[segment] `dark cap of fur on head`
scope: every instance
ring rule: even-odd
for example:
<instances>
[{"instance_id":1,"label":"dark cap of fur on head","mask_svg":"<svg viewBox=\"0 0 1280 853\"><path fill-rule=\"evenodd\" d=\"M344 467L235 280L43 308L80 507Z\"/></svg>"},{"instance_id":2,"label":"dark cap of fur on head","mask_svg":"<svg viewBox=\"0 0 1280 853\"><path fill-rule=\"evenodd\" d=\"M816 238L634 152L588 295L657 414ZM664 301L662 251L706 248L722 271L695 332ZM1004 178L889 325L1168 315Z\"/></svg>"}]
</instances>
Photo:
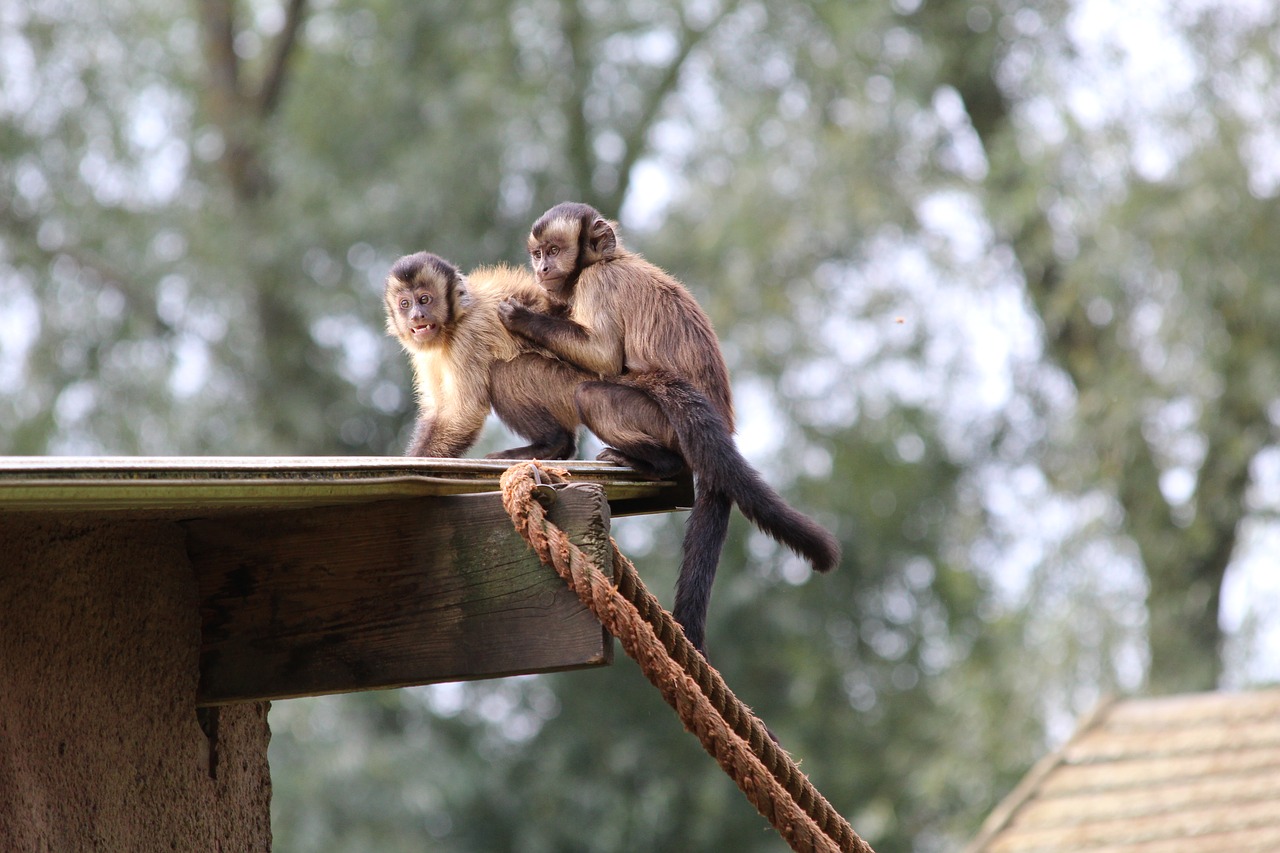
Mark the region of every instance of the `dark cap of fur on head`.
<instances>
[{"instance_id":1,"label":"dark cap of fur on head","mask_svg":"<svg viewBox=\"0 0 1280 853\"><path fill-rule=\"evenodd\" d=\"M432 253L423 251L401 257L391 268L390 277L405 284L412 284L422 273L424 268L429 267L438 275L446 281L452 281L459 277L460 273L457 267L444 259Z\"/></svg>"},{"instance_id":2,"label":"dark cap of fur on head","mask_svg":"<svg viewBox=\"0 0 1280 853\"><path fill-rule=\"evenodd\" d=\"M536 221L531 229L531 235L536 238L541 237L543 232L551 223L557 220L568 220L581 222L584 230L596 219L604 218L596 209L589 205L577 202L562 202L551 208Z\"/></svg>"}]
</instances>

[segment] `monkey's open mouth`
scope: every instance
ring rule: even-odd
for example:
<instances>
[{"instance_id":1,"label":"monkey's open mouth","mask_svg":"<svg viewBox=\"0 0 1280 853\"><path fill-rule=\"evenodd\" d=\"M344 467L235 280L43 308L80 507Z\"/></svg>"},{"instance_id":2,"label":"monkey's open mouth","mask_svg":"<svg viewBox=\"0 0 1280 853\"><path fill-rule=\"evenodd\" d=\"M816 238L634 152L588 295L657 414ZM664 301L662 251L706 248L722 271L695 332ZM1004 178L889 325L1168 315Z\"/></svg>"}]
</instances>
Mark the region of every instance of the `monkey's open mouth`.
<instances>
[{"instance_id":1,"label":"monkey's open mouth","mask_svg":"<svg viewBox=\"0 0 1280 853\"><path fill-rule=\"evenodd\" d=\"M428 336L434 334L438 328L438 324L434 323L427 323L427 324L412 327L412 332L415 337Z\"/></svg>"}]
</instances>

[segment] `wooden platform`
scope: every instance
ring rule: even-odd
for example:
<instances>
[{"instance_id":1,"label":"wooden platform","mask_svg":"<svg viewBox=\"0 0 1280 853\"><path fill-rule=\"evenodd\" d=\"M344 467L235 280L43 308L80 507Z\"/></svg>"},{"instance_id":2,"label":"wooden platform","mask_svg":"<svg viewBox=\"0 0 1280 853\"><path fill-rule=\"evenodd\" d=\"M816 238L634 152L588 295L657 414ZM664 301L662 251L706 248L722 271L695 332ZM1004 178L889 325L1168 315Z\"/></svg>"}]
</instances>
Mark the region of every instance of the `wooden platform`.
<instances>
[{"instance_id":1,"label":"wooden platform","mask_svg":"<svg viewBox=\"0 0 1280 853\"><path fill-rule=\"evenodd\" d=\"M7 511L40 510L114 511L137 515L195 510L205 512L252 507L273 508L342 505L403 498L467 494L498 490L499 478L511 463L500 460L470 459L411 459L394 457L0 457L0 507ZM690 507L693 489L689 480L649 481L611 462L575 461L551 463L567 469L573 479L602 485L613 517Z\"/></svg>"},{"instance_id":2,"label":"wooden platform","mask_svg":"<svg viewBox=\"0 0 1280 853\"><path fill-rule=\"evenodd\" d=\"M612 645L603 630L550 568L541 565L515 532L501 504L497 481L510 464L503 461L366 457L96 458L0 457L0 527L21 525L57 543L57 531L107 525L136 537L180 535L196 580L202 631L198 704L207 705L549 671L608 663ZM575 483L560 489L551 512L555 521L609 566L609 519L615 515L666 511L688 506L693 492L688 481L649 481L610 463L563 462Z\"/></svg>"}]
</instances>

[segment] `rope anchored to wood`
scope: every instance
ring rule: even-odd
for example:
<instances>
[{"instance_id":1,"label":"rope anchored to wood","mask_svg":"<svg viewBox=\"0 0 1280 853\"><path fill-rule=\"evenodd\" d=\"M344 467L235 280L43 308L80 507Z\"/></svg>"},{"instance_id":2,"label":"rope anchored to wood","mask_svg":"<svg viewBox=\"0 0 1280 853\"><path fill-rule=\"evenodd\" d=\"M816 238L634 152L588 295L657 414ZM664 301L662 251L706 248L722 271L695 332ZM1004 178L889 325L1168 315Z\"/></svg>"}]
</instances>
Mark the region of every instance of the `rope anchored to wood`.
<instances>
[{"instance_id":1,"label":"rope anchored to wood","mask_svg":"<svg viewBox=\"0 0 1280 853\"><path fill-rule=\"evenodd\" d=\"M511 466L502 476L503 503L517 530L545 564L552 566L641 668L689 730L794 850L873 853L871 847L855 833L846 820L821 795L785 751L778 747L761 721L730 691L719 674L686 639L681 628L642 584L632 563L613 546L613 579L606 574L557 527L549 522L538 497L553 491L545 486L566 482L567 471L530 461Z\"/></svg>"}]
</instances>

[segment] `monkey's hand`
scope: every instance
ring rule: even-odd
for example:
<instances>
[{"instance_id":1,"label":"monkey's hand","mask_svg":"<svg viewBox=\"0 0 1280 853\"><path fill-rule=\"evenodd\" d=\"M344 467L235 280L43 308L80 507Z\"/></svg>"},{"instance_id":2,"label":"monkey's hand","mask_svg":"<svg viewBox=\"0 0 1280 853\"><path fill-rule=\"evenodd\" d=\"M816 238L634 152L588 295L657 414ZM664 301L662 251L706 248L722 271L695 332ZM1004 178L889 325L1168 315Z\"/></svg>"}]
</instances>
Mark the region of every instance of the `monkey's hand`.
<instances>
[{"instance_id":1,"label":"monkey's hand","mask_svg":"<svg viewBox=\"0 0 1280 853\"><path fill-rule=\"evenodd\" d=\"M508 330L519 333L527 329L533 317L538 316L524 303L513 296L505 299L498 305L497 309L501 321Z\"/></svg>"}]
</instances>

